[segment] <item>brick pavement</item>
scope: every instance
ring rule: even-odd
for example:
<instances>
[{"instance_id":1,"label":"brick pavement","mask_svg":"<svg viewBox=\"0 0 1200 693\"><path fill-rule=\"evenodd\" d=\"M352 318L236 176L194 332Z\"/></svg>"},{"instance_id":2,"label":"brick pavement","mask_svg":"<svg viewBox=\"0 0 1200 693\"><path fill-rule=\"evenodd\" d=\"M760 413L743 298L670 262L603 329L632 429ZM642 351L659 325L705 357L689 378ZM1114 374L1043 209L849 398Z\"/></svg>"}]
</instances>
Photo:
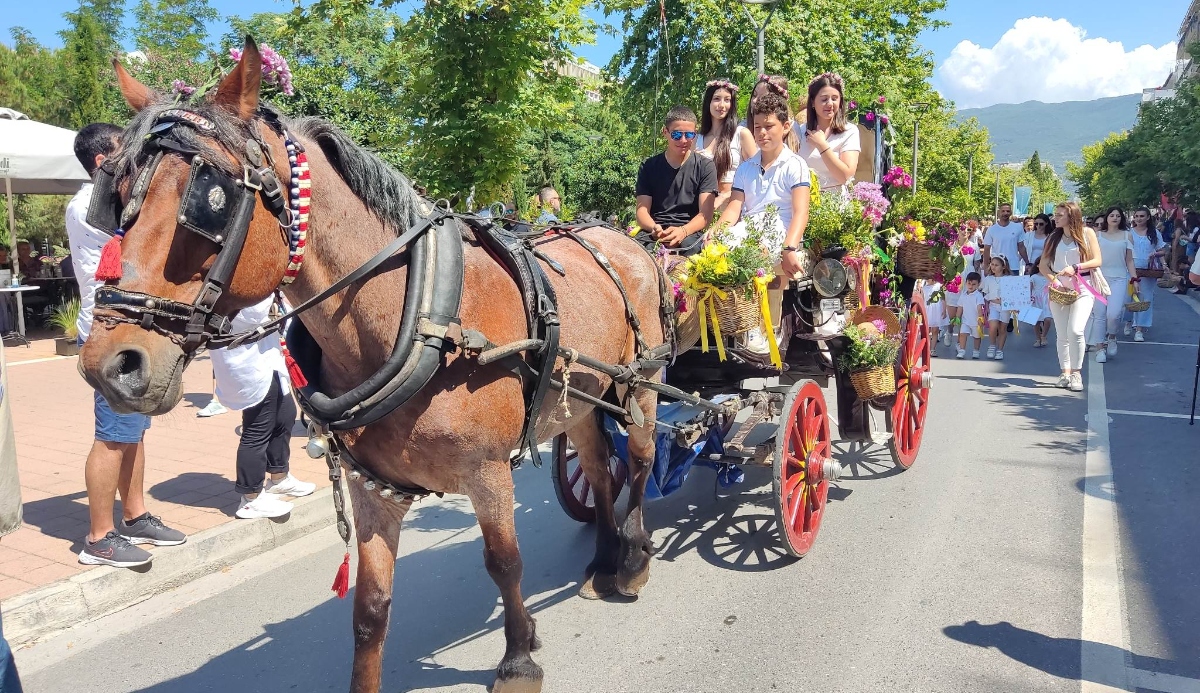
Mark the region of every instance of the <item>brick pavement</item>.
<instances>
[{"instance_id":1,"label":"brick pavement","mask_svg":"<svg viewBox=\"0 0 1200 693\"><path fill-rule=\"evenodd\" d=\"M77 555L89 527L83 467L94 436L92 392L76 371L76 357L55 358L53 339L37 339L34 334L31 347L6 345L9 385L24 510L24 527L0 540L0 600L87 570L118 570L78 564ZM211 371L207 357L201 357L184 373L184 399L172 413L156 418L146 436L146 507L170 525L190 534L227 522L261 522L265 520L236 520L233 516L238 498L233 484L240 415L234 412L202 420L194 414L211 399ZM324 460L312 460L303 452L304 432L298 423L293 432L292 474L323 487L328 485ZM171 547L149 548L153 551L170 551Z\"/></svg>"}]
</instances>

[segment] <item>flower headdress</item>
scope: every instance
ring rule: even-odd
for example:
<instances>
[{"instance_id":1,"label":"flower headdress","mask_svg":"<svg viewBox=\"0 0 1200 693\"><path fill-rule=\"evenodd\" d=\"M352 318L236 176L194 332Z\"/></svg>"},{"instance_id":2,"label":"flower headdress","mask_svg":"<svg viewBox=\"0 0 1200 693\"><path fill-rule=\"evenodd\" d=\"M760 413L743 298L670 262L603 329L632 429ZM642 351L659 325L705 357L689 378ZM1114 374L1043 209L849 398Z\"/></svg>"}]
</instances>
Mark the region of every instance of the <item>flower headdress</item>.
<instances>
[{"instance_id":1,"label":"flower headdress","mask_svg":"<svg viewBox=\"0 0 1200 693\"><path fill-rule=\"evenodd\" d=\"M291 96L295 93L292 81L292 74L288 62L268 45L264 44L259 47L262 65L263 84L274 86L284 95ZM213 75L209 82L198 87L189 85L181 79L177 79L172 82L172 90L176 95L176 99L197 101L218 85L226 74L219 61L214 66ZM236 63L241 60L242 50L238 48L231 48L228 53L229 59Z\"/></svg>"},{"instance_id":2,"label":"flower headdress","mask_svg":"<svg viewBox=\"0 0 1200 693\"><path fill-rule=\"evenodd\" d=\"M839 74L832 72L825 72L813 78L809 85L810 88L819 81L826 79L834 86L839 89L844 89L844 80Z\"/></svg>"},{"instance_id":3,"label":"flower headdress","mask_svg":"<svg viewBox=\"0 0 1200 693\"><path fill-rule=\"evenodd\" d=\"M738 86L729 81L722 79L718 79L716 80L711 80L706 83L706 88L711 88L715 87L719 88L723 88L735 93L739 91Z\"/></svg>"},{"instance_id":4,"label":"flower headdress","mask_svg":"<svg viewBox=\"0 0 1200 693\"><path fill-rule=\"evenodd\" d=\"M778 83L775 76L764 74L759 74L758 83L766 83L769 90L781 96L786 99L788 98L788 90Z\"/></svg>"}]
</instances>

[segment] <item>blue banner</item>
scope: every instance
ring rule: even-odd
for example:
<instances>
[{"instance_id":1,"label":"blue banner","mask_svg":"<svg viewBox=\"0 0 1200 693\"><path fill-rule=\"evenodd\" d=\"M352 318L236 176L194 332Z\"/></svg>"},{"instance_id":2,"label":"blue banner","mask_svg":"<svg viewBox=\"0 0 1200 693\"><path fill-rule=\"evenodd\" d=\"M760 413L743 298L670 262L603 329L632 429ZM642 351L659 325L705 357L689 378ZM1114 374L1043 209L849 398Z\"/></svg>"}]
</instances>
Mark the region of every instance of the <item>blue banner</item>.
<instances>
[{"instance_id":1,"label":"blue banner","mask_svg":"<svg viewBox=\"0 0 1200 693\"><path fill-rule=\"evenodd\" d=\"M1014 188L1013 215L1017 217L1024 217L1028 215L1032 194L1032 188L1027 186L1019 186Z\"/></svg>"},{"instance_id":2,"label":"blue banner","mask_svg":"<svg viewBox=\"0 0 1200 693\"><path fill-rule=\"evenodd\" d=\"M1047 215L1053 215L1055 207L1055 204L1052 202L1048 202L1044 204L1044 213Z\"/></svg>"}]
</instances>

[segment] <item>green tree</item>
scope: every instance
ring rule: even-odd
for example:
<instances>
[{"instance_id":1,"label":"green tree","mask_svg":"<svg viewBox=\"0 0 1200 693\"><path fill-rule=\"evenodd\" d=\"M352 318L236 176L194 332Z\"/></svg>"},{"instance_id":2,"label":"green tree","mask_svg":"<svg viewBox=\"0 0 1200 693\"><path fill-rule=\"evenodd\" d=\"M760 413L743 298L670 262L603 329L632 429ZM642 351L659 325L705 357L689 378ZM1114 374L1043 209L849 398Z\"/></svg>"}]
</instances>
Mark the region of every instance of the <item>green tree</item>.
<instances>
[{"instance_id":1,"label":"green tree","mask_svg":"<svg viewBox=\"0 0 1200 693\"><path fill-rule=\"evenodd\" d=\"M61 60L58 53L41 45L24 28L16 27L11 29L12 47L0 44L0 103L26 114L32 119L64 127L71 124L70 105L61 87L63 80Z\"/></svg>"},{"instance_id":2,"label":"green tree","mask_svg":"<svg viewBox=\"0 0 1200 693\"><path fill-rule=\"evenodd\" d=\"M138 24L134 30L134 36L137 47L148 53L179 56L188 59L195 59L205 50L207 33L206 23L218 17L218 11L210 6L207 0L141 0L133 11Z\"/></svg>"},{"instance_id":3,"label":"green tree","mask_svg":"<svg viewBox=\"0 0 1200 693\"><path fill-rule=\"evenodd\" d=\"M62 89L70 105L69 126L75 129L99 120L112 120L118 116L113 108L116 98L115 77L111 68L111 58L119 53L121 31L120 24L124 10L123 0L81 0L77 11L63 14L69 26L59 33L65 46L59 53L62 63Z\"/></svg>"}]
</instances>

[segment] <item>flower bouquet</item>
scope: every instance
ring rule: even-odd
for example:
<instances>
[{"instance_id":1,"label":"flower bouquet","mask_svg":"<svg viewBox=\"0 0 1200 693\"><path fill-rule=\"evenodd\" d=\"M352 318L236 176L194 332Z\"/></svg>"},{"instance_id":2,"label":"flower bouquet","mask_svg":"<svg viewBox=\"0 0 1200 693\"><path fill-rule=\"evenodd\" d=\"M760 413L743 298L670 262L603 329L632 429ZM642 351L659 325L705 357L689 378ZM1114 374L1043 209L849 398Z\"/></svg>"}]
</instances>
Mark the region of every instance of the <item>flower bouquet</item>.
<instances>
[{"instance_id":1,"label":"flower bouquet","mask_svg":"<svg viewBox=\"0 0 1200 693\"><path fill-rule=\"evenodd\" d=\"M837 359L838 369L849 374L853 386L860 399L871 399L892 394L896 392L896 380L894 366L900 350L900 335L881 318L847 325L843 333L847 343L846 349Z\"/></svg>"},{"instance_id":2,"label":"flower bouquet","mask_svg":"<svg viewBox=\"0 0 1200 693\"><path fill-rule=\"evenodd\" d=\"M860 256L868 253L873 244L873 229L881 223L890 205L883 195L881 185L865 182L855 183L848 196L821 193L814 173L810 201L809 223L805 235L806 244L817 255L841 248L849 255Z\"/></svg>"},{"instance_id":3,"label":"flower bouquet","mask_svg":"<svg viewBox=\"0 0 1200 693\"><path fill-rule=\"evenodd\" d=\"M698 306L702 352L709 351L708 332L712 331L720 360L725 360L723 337L738 335L760 326L770 346L771 361L781 369L782 362L774 336L774 328L769 311L766 286L774 279L773 271L774 260L768 239L779 227L777 211L770 206L761 219L747 218L733 227L723 227L715 231L711 240L700 253L689 258L681 286L689 299L688 303Z\"/></svg>"}]
</instances>

